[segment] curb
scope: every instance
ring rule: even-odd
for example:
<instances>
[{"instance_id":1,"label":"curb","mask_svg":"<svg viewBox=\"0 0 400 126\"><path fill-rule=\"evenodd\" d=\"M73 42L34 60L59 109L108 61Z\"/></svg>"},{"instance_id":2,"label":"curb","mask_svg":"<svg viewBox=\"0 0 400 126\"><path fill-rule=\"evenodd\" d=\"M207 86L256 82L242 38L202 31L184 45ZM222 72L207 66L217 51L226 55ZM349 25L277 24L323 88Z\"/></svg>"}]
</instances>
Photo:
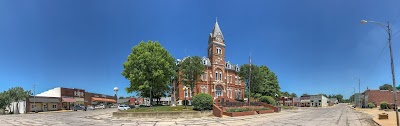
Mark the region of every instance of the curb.
<instances>
[{"instance_id":1,"label":"curb","mask_svg":"<svg viewBox=\"0 0 400 126\"><path fill-rule=\"evenodd\" d=\"M379 126L383 126L378 123L373 119L372 119L375 124Z\"/></svg>"}]
</instances>

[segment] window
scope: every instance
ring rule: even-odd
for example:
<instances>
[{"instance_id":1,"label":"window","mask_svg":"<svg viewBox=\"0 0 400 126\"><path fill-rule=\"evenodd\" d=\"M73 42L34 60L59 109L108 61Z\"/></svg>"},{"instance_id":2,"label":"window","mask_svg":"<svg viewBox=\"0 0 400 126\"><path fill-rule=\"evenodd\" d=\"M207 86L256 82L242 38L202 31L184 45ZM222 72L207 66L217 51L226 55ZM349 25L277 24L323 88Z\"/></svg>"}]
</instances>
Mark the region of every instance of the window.
<instances>
[{"instance_id":1,"label":"window","mask_svg":"<svg viewBox=\"0 0 400 126\"><path fill-rule=\"evenodd\" d=\"M35 108L36 106L37 105L32 105L32 108Z\"/></svg>"},{"instance_id":2,"label":"window","mask_svg":"<svg viewBox=\"0 0 400 126\"><path fill-rule=\"evenodd\" d=\"M188 97L188 89L186 90L184 90L184 97ZM182 87L185 89L186 87L187 86Z\"/></svg>"},{"instance_id":3,"label":"window","mask_svg":"<svg viewBox=\"0 0 400 126\"><path fill-rule=\"evenodd\" d=\"M207 89L206 86L201 86L201 93L207 93Z\"/></svg>"},{"instance_id":4,"label":"window","mask_svg":"<svg viewBox=\"0 0 400 126\"><path fill-rule=\"evenodd\" d=\"M219 87L216 87L216 91L215 96L216 97L222 96L222 91L221 87L217 86Z\"/></svg>"},{"instance_id":5,"label":"window","mask_svg":"<svg viewBox=\"0 0 400 126\"><path fill-rule=\"evenodd\" d=\"M215 80L218 80L218 72L216 72L216 75Z\"/></svg>"},{"instance_id":6,"label":"window","mask_svg":"<svg viewBox=\"0 0 400 126\"><path fill-rule=\"evenodd\" d=\"M53 109L57 108L57 105L52 105L52 108L55 108Z\"/></svg>"},{"instance_id":7,"label":"window","mask_svg":"<svg viewBox=\"0 0 400 126\"><path fill-rule=\"evenodd\" d=\"M207 65L207 60L204 59L203 61L203 65Z\"/></svg>"},{"instance_id":8,"label":"window","mask_svg":"<svg viewBox=\"0 0 400 126\"><path fill-rule=\"evenodd\" d=\"M220 75L219 80L222 80L222 72L220 72Z\"/></svg>"},{"instance_id":9,"label":"window","mask_svg":"<svg viewBox=\"0 0 400 126\"><path fill-rule=\"evenodd\" d=\"M222 52L221 48L217 47L216 52L218 54L222 54Z\"/></svg>"}]
</instances>

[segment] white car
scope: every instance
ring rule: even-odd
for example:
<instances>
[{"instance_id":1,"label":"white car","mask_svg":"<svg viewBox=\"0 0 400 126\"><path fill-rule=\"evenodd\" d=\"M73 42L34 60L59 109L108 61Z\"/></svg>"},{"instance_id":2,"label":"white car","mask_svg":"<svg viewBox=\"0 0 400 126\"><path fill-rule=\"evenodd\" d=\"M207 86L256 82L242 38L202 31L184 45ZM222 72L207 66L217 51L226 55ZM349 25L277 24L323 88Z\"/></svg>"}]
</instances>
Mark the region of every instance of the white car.
<instances>
[{"instance_id":1,"label":"white car","mask_svg":"<svg viewBox=\"0 0 400 126\"><path fill-rule=\"evenodd\" d=\"M94 109L105 109L107 107L104 105L99 105L94 107L96 108Z\"/></svg>"},{"instance_id":2,"label":"white car","mask_svg":"<svg viewBox=\"0 0 400 126\"><path fill-rule=\"evenodd\" d=\"M126 110L131 109L129 106L125 105L119 105L118 108L118 110Z\"/></svg>"}]
</instances>

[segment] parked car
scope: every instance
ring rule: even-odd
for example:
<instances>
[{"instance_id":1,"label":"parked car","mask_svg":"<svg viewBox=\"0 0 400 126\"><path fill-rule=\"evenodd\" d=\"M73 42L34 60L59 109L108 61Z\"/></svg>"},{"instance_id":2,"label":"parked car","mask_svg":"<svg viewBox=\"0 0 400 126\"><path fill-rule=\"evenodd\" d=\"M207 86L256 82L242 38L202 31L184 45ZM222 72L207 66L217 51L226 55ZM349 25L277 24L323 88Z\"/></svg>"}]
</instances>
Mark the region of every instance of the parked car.
<instances>
[{"instance_id":1,"label":"parked car","mask_svg":"<svg viewBox=\"0 0 400 126\"><path fill-rule=\"evenodd\" d=\"M118 106L114 105L111 105L110 108L116 108Z\"/></svg>"},{"instance_id":2,"label":"parked car","mask_svg":"<svg viewBox=\"0 0 400 126\"><path fill-rule=\"evenodd\" d=\"M94 108L97 109L105 109L107 107L104 105L98 105Z\"/></svg>"},{"instance_id":3,"label":"parked car","mask_svg":"<svg viewBox=\"0 0 400 126\"><path fill-rule=\"evenodd\" d=\"M77 105L73 107L73 111L81 110L86 111L87 110L85 106L81 105Z\"/></svg>"},{"instance_id":4,"label":"parked car","mask_svg":"<svg viewBox=\"0 0 400 126\"><path fill-rule=\"evenodd\" d=\"M118 110L126 110L131 109L129 106L125 105L119 105L118 108Z\"/></svg>"},{"instance_id":5,"label":"parked car","mask_svg":"<svg viewBox=\"0 0 400 126\"><path fill-rule=\"evenodd\" d=\"M129 105L129 107L132 109L137 107L134 105Z\"/></svg>"},{"instance_id":6,"label":"parked car","mask_svg":"<svg viewBox=\"0 0 400 126\"><path fill-rule=\"evenodd\" d=\"M87 110L95 110L95 107L89 105L88 107L87 105Z\"/></svg>"}]
</instances>

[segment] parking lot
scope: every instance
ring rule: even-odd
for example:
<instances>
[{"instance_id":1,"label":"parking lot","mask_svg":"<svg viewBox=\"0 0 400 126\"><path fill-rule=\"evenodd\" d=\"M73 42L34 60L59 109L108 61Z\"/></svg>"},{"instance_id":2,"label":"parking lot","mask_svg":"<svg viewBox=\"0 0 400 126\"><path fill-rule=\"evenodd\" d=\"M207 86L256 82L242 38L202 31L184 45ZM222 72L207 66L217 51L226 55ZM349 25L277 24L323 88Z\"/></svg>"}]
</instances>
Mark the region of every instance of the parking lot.
<instances>
[{"instance_id":1,"label":"parking lot","mask_svg":"<svg viewBox=\"0 0 400 126\"><path fill-rule=\"evenodd\" d=\"M72 125L75 126L81 126L94 125L107 126L114 125L118 126L125 125L152 125L208 125L212 126L217 125L265 125L288 126L312 126L327 125L331 126L333 125L344 126L348 125L353 126L365 126L374 125L371 120L371 117L365 114L360 113L353 110L348 106L343 104L340 104L334 107L322 108L301 108L298 110L290 110L279 113L256 115L236 117L225 117L221 118L213 117L185 119L184 118L174 119L158 119L148 118L144 119L132 118L113 118L111 113L118 110L115 108L90 111L64 112L53 112L33 114L7 115L0 115L1 126L22 125L36 125L41 126L45 125L66 126Z\"/></svg>"}]
</instances>

